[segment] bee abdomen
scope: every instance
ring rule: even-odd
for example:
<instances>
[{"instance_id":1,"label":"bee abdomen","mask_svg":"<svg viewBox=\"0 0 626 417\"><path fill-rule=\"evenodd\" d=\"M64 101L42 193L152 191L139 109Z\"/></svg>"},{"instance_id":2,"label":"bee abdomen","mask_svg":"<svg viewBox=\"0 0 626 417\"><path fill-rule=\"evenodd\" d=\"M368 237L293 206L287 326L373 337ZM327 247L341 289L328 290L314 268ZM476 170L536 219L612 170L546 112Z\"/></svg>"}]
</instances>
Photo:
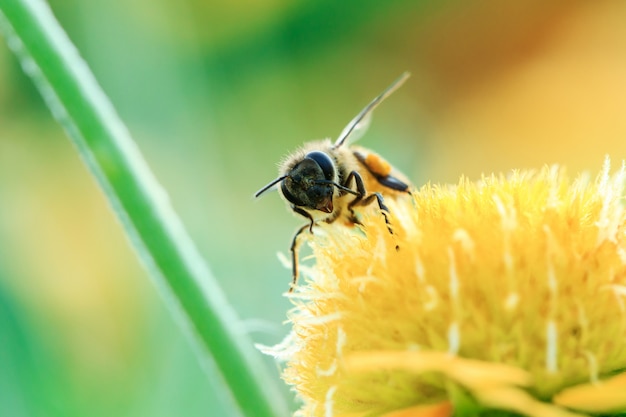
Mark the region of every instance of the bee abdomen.
<instances>
[{"instance_id":1,"label":"bee abdomen","mask_svg":"<svg viewBox=\"0 0 626 417\"><path fill-rule=\"evenodd\" d=\"M382 185L395 191L406 192L409 190L409 185L392 175L391 174L393 170L392 166L385 160L377 154L373 153L364 154L356 150L353 154L376 180Z\"/></svg>"}]
</instances>

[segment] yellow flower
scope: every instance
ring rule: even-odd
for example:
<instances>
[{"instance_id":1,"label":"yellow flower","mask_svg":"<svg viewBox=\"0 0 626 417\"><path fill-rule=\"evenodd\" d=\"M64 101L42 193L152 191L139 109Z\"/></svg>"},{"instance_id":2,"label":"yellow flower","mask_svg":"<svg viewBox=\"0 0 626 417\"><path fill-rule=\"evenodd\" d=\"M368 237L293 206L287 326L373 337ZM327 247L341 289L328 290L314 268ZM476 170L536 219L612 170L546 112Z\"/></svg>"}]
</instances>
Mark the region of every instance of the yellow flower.
<instances>
[{"instance_id":1,"label":"yellow flower","mask_svg":"<svg viewBox=\"0 0 626 417\"><path fill-rule=\"evenodd\" d=\"M554 167L535 172L515 172L507 178L493 175L475 183L462 178L457 186L425 185L411 196L387 199L394 235L390 234L380 213L373 207L361 211L363 226L318 225L308 239L316 262L304 270L305 280L291 297L295 306L289 316L294 328L284 352L288 357L284 377L304 402L297 416L422 416L477 415L486 410L501 410L531 416L568 416L626 411L626 213L621 201L626 169L610 175L608 158L603 171L595 181L584 175L571 182L563 171Z\"/></svg>"}]
</instances>

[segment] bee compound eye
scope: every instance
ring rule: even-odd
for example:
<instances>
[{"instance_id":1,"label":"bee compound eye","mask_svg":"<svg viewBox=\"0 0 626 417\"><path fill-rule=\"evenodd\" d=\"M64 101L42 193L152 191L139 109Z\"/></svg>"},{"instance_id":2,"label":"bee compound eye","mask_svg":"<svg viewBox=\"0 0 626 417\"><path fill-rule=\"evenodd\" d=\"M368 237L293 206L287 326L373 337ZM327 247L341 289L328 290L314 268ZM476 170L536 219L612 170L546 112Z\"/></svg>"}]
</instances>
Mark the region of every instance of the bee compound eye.
<instances>
[{"instance_id":1,"label":"bee compound eye","mask_svg":"<svg viewBox=\"0 0 626 417\"><path fill-rule=\"evenodd\" d=\"M305 205L305 201L304 203L301 198L299 198L290 191L290 187L285 180L281 184L281 191L285 198L291 203L297 206L301 206ZM298 189L296 189L296 194L299 194Z\"/></svg>"},{"instance_id":2,"label":"bee compound eye","mask_svg":"<svg viewBox=\"0 0 626 417\"><path fill-rule=\"evenodd\" d=\"M335 180L335 165L333 161L330 156L323 152L319 151L313 151L309 153L304 157L312 160L316 162L321 169L323 173L326 180L333 181Z\"/></svg>"}]
</instances>

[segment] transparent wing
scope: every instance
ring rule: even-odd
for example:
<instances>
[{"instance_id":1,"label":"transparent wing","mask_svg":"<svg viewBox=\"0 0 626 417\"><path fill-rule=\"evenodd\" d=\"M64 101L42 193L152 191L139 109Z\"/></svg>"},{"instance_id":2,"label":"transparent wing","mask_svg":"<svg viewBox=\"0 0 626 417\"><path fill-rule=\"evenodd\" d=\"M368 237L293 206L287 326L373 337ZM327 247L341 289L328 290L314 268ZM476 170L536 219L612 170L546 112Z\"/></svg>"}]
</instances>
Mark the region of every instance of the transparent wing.
<instances>
[{"instance_id":1,"label":"transparent wing","mask_svg":"<svg viewBox=\"0 0 626 417\"><path fill-rule=\"evenodd\" d=\"M373 100L354 118L353 118L343 130L334 144L334 148L337 148L343 145L349 138L351 143L359 139L365 132L369 126L373 110L384 100L403 84L410 76L410 72L405 72L397 79L378 96Z\"/></svg>"}]
</instances>

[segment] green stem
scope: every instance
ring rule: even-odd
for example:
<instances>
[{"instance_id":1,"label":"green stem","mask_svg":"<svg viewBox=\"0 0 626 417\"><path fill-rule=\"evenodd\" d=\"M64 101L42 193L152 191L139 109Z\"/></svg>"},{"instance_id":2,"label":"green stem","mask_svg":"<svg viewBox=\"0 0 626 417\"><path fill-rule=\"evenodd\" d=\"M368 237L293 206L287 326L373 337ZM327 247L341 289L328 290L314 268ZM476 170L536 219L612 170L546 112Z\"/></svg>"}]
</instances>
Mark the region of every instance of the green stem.
<instances>
[{"instance_id":1,"label":"green stem","mask_svg":"<svg viewBox=\"0 0 626 417\"><path fill-rule=\"evenodd\" d=\"M207 357L206 351L210 352L238 404L247 416L262 417L286 416L288 406L278 387L277 380L268 375L259 355L243 332L238 318L191 241L169 203L167 196L153 176L127 131L86 65L54 17L47 4L41 0L0 0L0 26L9 45L19 59L25 71L38 87L54 116L65 129L105 193L140 257L183 327L193 329L194 340L200 342L202 359Z\"/></svg>"}]
</instances>

